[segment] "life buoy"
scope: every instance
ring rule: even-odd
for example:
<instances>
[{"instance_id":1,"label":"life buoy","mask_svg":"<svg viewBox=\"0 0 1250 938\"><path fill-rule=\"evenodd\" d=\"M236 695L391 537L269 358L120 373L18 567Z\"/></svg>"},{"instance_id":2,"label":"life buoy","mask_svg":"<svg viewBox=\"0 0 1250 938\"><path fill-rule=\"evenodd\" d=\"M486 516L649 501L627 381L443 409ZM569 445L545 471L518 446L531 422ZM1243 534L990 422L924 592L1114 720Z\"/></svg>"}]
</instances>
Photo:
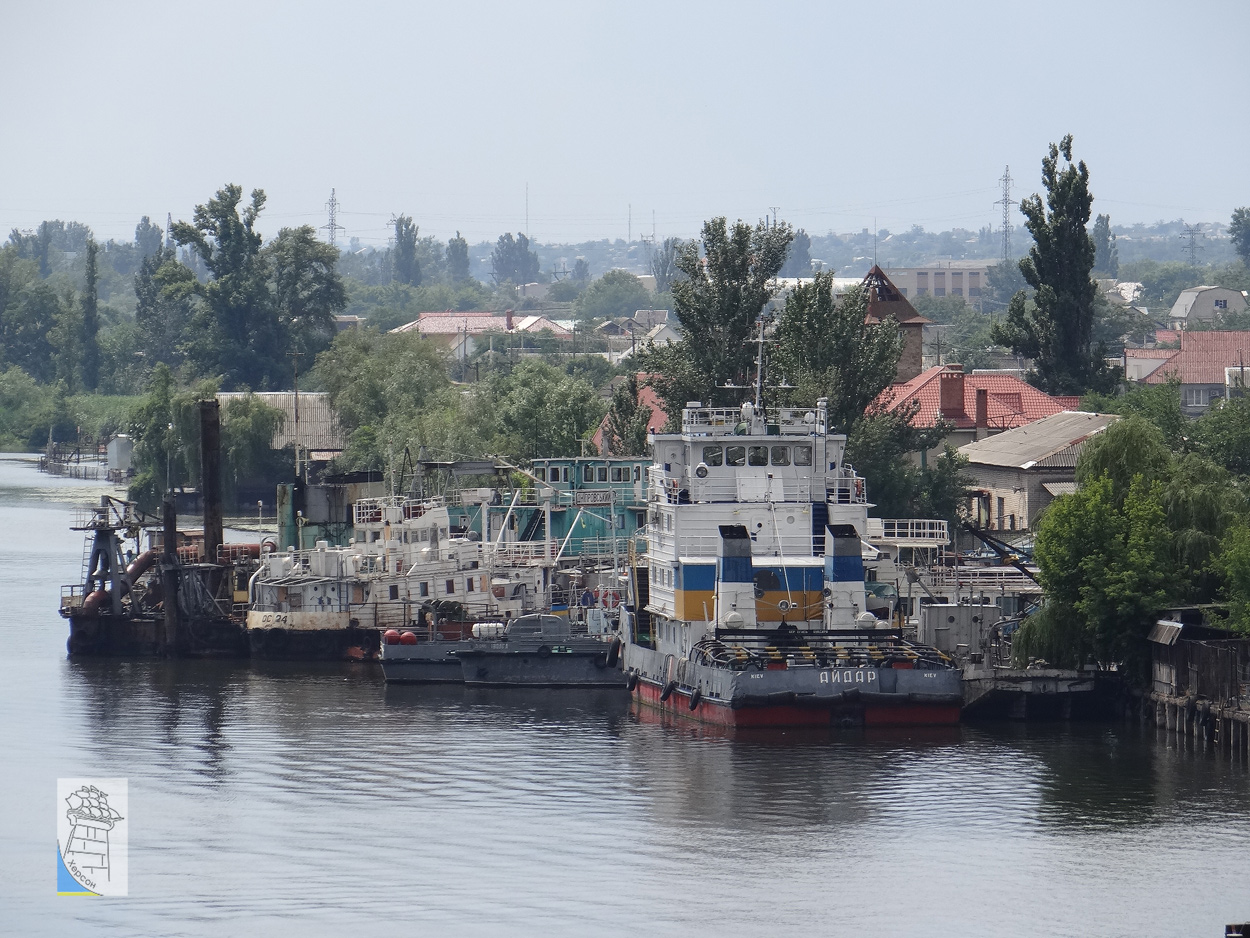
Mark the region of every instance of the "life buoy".
<instances>
[{"instance_id":1,"label":"life buoy","mask_svg":"<svg viewBox=\"0 0 1250 938\"><path fill-rule=\"evenodd\" d=\"M696 688L690 698L688 705L689 710L693 711L697 709L702 699L702 693L701 688Z\"/></svg>"},{"instance_id":2,"label":"life buoy","mask_svg":"<svg viewBox=\"0 0 1250 938\"><path fill-rule=\"evenodd\" d=\"M677 681L669 681L663 688L660 695L660 701L663 702L668 700L677 687Z\"/></svg>"},{"instance_id":3,"label":"life buoy","mask_svg":"<svg viewBox=\"0 0 1250 938\"><path fill-rule=\"evenodd\" d=\"M606 658L606 667L615 667L619 660L620 651L622 646L621 639L618 637L613 639L609 647Z\"/></svg>"},{"instance_id":4,"label":"life buoy","mask_svg":"<svg viewBox=\"0 0 1250 938\"><path fill-rule=\"evenodd\" d=\"M605 608L615 608L619 606L621 599L619 591L608 589L596 589L594 592L595 603Z\"/></svg>"},{"instance_id":5,"label":"life buoy","mask_svg":"<svg viewBox=\"0 0 1250 938\"><path fill-rule=\"evenodd\" d=\"M639 676L637 672L631 671L629 674L627 681L627 690L631 692L634 691L637 686L639 680Z\"/></svg>"}]
</instances>

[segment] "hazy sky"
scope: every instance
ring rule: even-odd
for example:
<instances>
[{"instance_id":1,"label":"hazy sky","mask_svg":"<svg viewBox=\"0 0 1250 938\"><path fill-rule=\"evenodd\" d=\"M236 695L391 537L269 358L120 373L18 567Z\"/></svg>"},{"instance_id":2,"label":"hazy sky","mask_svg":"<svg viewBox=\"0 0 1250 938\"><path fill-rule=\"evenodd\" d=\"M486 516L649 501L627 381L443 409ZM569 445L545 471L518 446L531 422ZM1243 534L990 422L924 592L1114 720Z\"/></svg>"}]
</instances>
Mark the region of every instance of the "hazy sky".
<instances>
[{"instance_id":1,"label":"hazy sky","mask_svg":"<svg viewBox=\"0 0 1250 938\"><path fill-rule=\"evenodd\" d=\"M87 222L101 238L131 239L138 216L186 218L224 182L265 189L270 199L260 227L270 237L282 226L325 223L325 203L335 187L346 237L384 244L391 213L408 212L426 232L445 238L460 229L471 241L525 228L527 182L530 236L547 242L626 237L631 204L634 233L676 235L692 235L713 214L757 220L778 205L781 217L816 233L919 224L930 230L998 224L998 180L1009 163L1018 195L1036 192L1045 145L1070 131L1091 172L1096 207L1118 223L1172 219L1226 222L1234 206L1250 203L1250 69L1243 49L1250 22L1248 0L977 2L695 3L337 2L4 2L0 4L0 181L0 235L56 217Z\"/></svg>"}]
</instances>

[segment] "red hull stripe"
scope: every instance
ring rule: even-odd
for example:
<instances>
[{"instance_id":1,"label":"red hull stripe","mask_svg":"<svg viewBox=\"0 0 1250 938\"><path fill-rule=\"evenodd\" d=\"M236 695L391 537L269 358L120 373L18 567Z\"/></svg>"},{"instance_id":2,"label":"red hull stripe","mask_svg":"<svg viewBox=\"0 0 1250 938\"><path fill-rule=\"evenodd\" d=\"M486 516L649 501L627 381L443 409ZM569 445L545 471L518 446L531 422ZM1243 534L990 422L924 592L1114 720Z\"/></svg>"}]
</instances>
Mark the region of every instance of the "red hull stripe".
<instances>
[{"instance_id":1,"label":"red hull stripe","mask_svg":"<svg viewBox=\"0 0 1250 938\"><path fill-rule=\"evenodd\" d=\"M660 700L661 687L644 681L639 681L634 693L640 703L679 717L716 725L745 727L795 727L828 726L842 712L834 708L806 707L782 704L734 709L723 703L702 699L694 711L689 709L690 694L683 690L675 690L666 702ZM863 725L878 726L951 725L959 723L960 707L956 705L901 704L897 705L864 705L853 712L862 713Z\"/></svg>"}]
</instances>

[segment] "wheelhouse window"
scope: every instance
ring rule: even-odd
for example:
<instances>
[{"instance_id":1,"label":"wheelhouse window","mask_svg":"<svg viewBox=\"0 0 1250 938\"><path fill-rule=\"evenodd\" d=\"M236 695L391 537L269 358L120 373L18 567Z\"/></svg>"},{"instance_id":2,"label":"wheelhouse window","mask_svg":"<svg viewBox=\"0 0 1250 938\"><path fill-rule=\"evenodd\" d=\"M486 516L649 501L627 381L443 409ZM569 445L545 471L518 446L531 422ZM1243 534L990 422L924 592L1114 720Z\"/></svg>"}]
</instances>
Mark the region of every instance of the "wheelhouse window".
<instances>
[{"instance_id":1,"label":"wheelhouse window","mask_svg":"<svg viewBox=\"0 0 1250 938\"><path fill-rule=\"evenodd\" d=\"M702 461L710 467L715 466L719 467L723 464L724 452L722 446L704 446L702 452Z\"/></svg>"},{"instance_id":2,"label":"wheelhouse window","mask_svg":"<svg viewBox=\"0 0 1250 938\"><path fill-rule=\"evenodd\" d=\"M746 447L742 446L728 446L726 449L726 464L729 466L742 466L746 464Z\"/></svg>"},{"instance_id":3,"label":"wheelhouse window","mask_svg":"<svg viewBox=\"0 0 1250 938\"><path fill-rule=\"evenodd\" d=\"M633 468L633 481L637 482L641 480L642 468L640 464L635 464Z\"/></svg>"},{"instance_id":4,"label":"wheelhouse window","mask_svg":"<svg viewBox=\"0 0 1250 938\"><path fill-rule=\"evenodd\" d=\"M597 468L597 482L608 482L608 467L602 466Z\"/></svg>"},{"instance_id":5,"label":"wheelhouse window","mask_svg":"<svg viewBox=\"0 0 1250 938\"><path fill-rule=\"evenodd\" d=\"M811 446L805 445L798 445L793 448L793 461L795 466L812 466L812 450Z\"/></svg>"},{"instance_id":6,"label":"wheelhouse window","mask_svg":"<svg viewBox=\"0 0 1250 938\"><path fill-rule=\"evenodd\" d=\"M546 469L542 467L536 467L534 470L534 474L537 480L542 481L546 481Z\"/></svg>"},{"instance_id":7,"label":"wheelhouse window","mask_svg":"<svg viewBox=\"0 0 1250 938\"><path fill-rule=\"evenodd\" d=\"M790 458L790 447L781 445L771 447L771 464L774 466L789 466L791 461Z\"/></svg>"},{"instance_id":8,"label":"wheelhouse window","mask_svg":"<svg viewBox=\"0 0 1250 938\"><path fill-rule=\"evenodd\" d=\"M594 467L588 464L583 467L583 482L590 483L594 481Z\"/></svg>"},{"instance_id":9,"label":"wheelhouse window","mask_svg":"<svg viewBox=\"0 0 1250 938\"><path fill-rule=\"evenodd\" d=\"M614 482L620 482L629 481L629 467L621 467L612 467L611 474L611 480Z\"/></svg>"},{"instance_id":10,"label":"wheelhouse window","mask_svg":"<svg viewBox=\"0 0 1250 938\"><path fill-rule=\"evenodd\" d=\"M768 466L768 446L752 446L748 448L748 465L753 466Z\"/></svg>"}]
</instances>

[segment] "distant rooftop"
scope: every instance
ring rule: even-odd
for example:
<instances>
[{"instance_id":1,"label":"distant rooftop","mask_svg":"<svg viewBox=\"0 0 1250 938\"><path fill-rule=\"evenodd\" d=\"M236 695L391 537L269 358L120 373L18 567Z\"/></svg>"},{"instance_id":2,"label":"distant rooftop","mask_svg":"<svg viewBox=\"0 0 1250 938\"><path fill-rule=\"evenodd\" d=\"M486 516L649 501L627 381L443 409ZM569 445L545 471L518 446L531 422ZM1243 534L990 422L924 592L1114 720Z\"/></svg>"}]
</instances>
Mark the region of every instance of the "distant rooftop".
<instances>
[{"instance_id":1,"label":"distant rooftop","mask_svg":"<svg viewBox=\"0 0 1250 938\"><path fill-rule=\"evenodd\" d=\"M1064 411L960 447L958 451L974 464L1017 469L1050 468L1074 468L1086 441L1118 419L1118 415Z\"/></svg>"}]
</instances>

